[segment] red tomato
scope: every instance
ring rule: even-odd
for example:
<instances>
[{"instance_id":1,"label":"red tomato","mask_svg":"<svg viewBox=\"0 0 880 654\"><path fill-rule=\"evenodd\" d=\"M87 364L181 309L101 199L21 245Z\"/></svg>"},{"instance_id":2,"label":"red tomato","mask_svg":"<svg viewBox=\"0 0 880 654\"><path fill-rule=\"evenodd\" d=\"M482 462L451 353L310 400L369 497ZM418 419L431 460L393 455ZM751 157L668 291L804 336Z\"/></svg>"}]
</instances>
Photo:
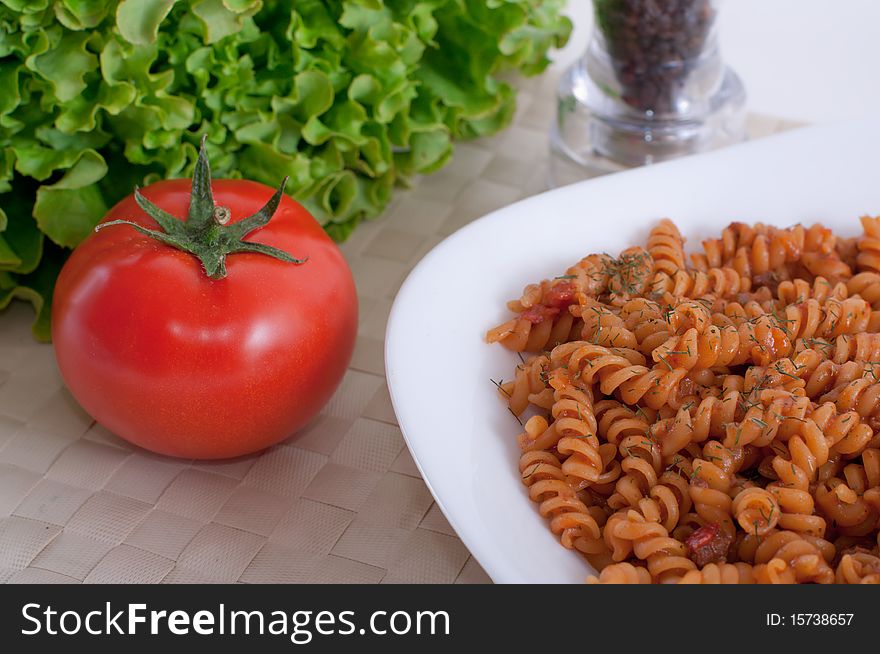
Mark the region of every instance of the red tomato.
<instances>
[{"instance_id":1,"label":"red tomato","mask_svg":"<svg viewBox=\"0 0 880 654\"><path fill-rule=\"evenodd\" d=\"M75 398L104 427L141 447L170 456L206 459L234 457L263 449L291 435L316 415L338 386L352 354L357 324L357 300L351 273L339 249L304 208L285 195L271 221L243 239L275 247L307 262L298 265L258 253L229 253L226 278L210 279L196 256L165 244L126 225L113 225L91 235L74 251L58 278L53 301L53 339L61 374ZM214 202L231 210L230 225L258 211L274 192L271 188L250 181L220 180L213 182ZM190 180L169 180L150 185L141 194L169 213L184 219L190 202ZM129 196L110 210L104 220L125 219L154 230L159 226Z\"/></svg>"}]
</instances>

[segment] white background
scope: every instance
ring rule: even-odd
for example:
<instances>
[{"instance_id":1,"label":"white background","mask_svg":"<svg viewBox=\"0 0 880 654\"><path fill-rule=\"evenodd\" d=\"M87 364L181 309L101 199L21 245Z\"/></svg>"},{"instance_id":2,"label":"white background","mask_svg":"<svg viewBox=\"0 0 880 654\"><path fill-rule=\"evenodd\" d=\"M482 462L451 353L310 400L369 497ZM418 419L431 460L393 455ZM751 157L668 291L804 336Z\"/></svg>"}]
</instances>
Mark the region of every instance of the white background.
<instances>
[{"instance_id":1,"label":"white background","mask_svg":"<svg viewBox=\"0 0 880 654\"><path fill-rule=\"evenodd\" d=\"M872 117L880 107L880 0L722 0L719 21L722 57L742 77L747 92L748 111L813 123ZM570 45L555 56L557 66L564 66L582 53L592 27L592 3L588 0L569 0L568 13L576 26Z\"/></svg>"}]
</instances>

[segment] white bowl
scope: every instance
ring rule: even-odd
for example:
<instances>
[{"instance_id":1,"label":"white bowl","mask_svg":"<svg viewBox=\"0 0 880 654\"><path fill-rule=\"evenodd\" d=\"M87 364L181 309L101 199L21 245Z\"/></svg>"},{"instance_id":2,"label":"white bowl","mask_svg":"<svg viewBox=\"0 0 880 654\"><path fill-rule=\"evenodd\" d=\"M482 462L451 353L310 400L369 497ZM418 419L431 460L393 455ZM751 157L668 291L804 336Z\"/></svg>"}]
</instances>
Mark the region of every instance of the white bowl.
<instances>
[{"instance_id":1,"label":"white bowl","mask_svg":"<svg viewBox=\"0 0 880 654\"><path fill-rule=\"evenodd\" d=\"M716 234L731 221L782 224L823 222L845 236L859 233L859 215L880 212L880 135L872 124L854 123L804 129L706 154L599 178L541 194L494 212L466 226L435 247L410 274L393 304L386 336L386 373L395 412L413 457L444 515L494 582L583 582L592 569L579 554L562 548L528 497L517 467L519 452L515 438L521 430L489 379L510 378L518 357L500 346L484 343L486 330L510 317L504 302L518 297L525 284L558 275L587 253L605 251L615 254L628 245L644 243L649 230L660 218L671 217L688 240L685 247L692 252L703 238Z\"/></svg>"}]
</instances>

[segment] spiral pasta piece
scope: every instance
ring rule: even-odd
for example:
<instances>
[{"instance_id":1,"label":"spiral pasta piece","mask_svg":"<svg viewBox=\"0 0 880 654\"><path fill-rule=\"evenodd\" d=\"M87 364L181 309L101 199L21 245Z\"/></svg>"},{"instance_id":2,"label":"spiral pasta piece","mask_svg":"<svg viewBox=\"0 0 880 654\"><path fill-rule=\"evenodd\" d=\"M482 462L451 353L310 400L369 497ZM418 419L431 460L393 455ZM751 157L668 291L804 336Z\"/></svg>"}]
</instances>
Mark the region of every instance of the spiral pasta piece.
<instances>
[{"instance_id":1,"label":"spiral pasta piece","mask_svg":"<svg viewBox=\"0 0 880 654\"><path fill-rule=\"evenodd\" d=\"M868 490L880 487L880 449L876 448L867 448L862 451L861 457L862 459L862 464L859 468L858 475L860 479L859 483L861 492L867 492ZM848 482L852 485L856 483L847 475Z\"/></svg>"},{"instance_id":2,"label":"spiral pasta piece","mask_svg":"<svg viewBox=\"0 0 880 654\"><path fill-rule=\"evenodd\" d=\"M636 508L648 521L661 523L668 531L672 531L678 524L681 514L690 510L691 506L687 483L680 474L669 469L664 470L658 442L653 436L631 434L619 442L619 449L625 456L621 463L621 477L617 480L613 493L608 499L607 503L610 509Z\"/></svg>"},{"instance_id":3,"label":"spiral pasta piece","mask_svg":"<svg viewBox=\"0 0 880 654\"><path fill-rule=\"evenodd\" d=\"M730 536L734 535L736 530L733 520L733 502L730 492L733 485L734 476L742 464L744 451L740 448L729 449L717 441L709 441L703 446L702 458L694 458L692 462L693 471L690 479L689 493L696 512L706 524L716 524Z\"/></svg>"},{"instance_id":4,"label":"spiral pasta piece","mask_svg":"<svg viewBox=\"0 0 880 654\"><path fill-rule=\"evenodd\" d=\"M726 267L722 268L710 268L704 271L696 270L680 270L674 274L672 287L668 292L678 297L695 298L710 296L729 296L748 292L751 288L751 280L732 268Z\"/></svg>"},{"instance_id":5,"label":"spiral pasta piece","mask_svg":"<svg viewBox=\"0 0 880 654\"><path fill-rule=\"evenodd\" d=\"M726 425L735 421L741 413L743 399L741 389L728 382L720 397L710 396L683 408L689 412L688 417L690 432L690 437L688 442L701 443L710 438L718 438L726 432ZM685 443L664 440L662 444L663 454L668 457L681 449Z\"/></svg>"},{"instance_id":6,"label":"spiral pasta piece","mask_svg":"<svg viewBox=\"0 0 880 654\"><path fill-rule=\"evenodd\" d=\"M487 332L486 339L489 343L499 343L508 349L518 352L540 352L550 346L568 341L574 336L580 334L582 326L569 311L556 306L537 304L521 312L520 316L503 323Z\"/></svg>"},{"instance_id":7,"label":"spiral pasta piece","mask_svg":"<svg viewBox=\"0 0 880 654\"><path fill-rule=\"evenodd\" d=\"M599 481L604 471L604 462L599 450L600 446L596 433L597 424L593 411L593 392L588 386L580 388L570 384L557 388L552 413L554 420L554 430L559 436L556 446L558 454L566 457L562 463L562 470L570 482L575 481L578 490L591 483Z\"/></svg>"},{"instance_id":8,"label":"spiral pasta piece","mask_svg":"<svg viewBox=\"0 0 880 654\"><path fill-rule=\"evenodd\" d=\"M836 387L821 397L820 402L833 402L840 412L855 412L863 420L876 419L880 413L878 406L880 399L880 384L871 377L864 377ZM846 453L854 453L866 447L873 434L862 431L850 438L846 443L842 443L838 449Z\"/></svg>"},{"instance_id":9,"label":"spiral pasta piece","mask_svg":"<svg viewBox=\"0 0 880 654\"><path fill-rule=\"evenodd\" d=\"M781 389L768 388L760 391L758 401L750 405L740 421L726 424L723 445L729 448L741 448L748 445L767 446L775 439L783 425L801 426L807 423L806 417L811 409L809 398Z\"/></svg>"},{"instance_id":10,"label":"spiral pasta piece","mask_svg":"<svg viewBox=\"0 0 880 654\"><path fill-rule=\"evenodd\" d=\"M864 552L855 552L842 556L835 572L836 583L845 584L880 584L880 557Z\"/></svg>"},{"instance_id":11,"label":"spiral pasta piece","mask_svg":"<svg viewBox=\"0 0 880 654\"><path fill-rule=\"evenodd\" d=\"M757 487L749 487L741 490L733 499L732 510L737 521L745 533L750 531L759 536L765 535L778 524L779 514L779 505L777 499L770 491Z\"/></svg>"},{"instance_id":12,"label":"spiral pasta piece","mask_svg":"<svg viewBox=\"0 0 880 654\"><path fill-rule=\"evenodd\" d=\"M811 371L808 366L791 359L785 358L776 361L766 366L752 366L747 369L743 378L743 389L748 397L747 406L755 406L754 399L764 396L786 397L778 392L765 394L764 391L784 391L793 396L802 396L806 394L807 381L810 376Z\"/></svg>"},{"instance_id":13,"label":"spiral pasta piece","mask_svg":"<svg viewBox=\"0 0 880 654\"><path fill-rule=\"evenodd\" d=\"M697 442L697 437L694 433L693 421L689 410L695 402L691 401L689 406L683 406L679 408L675 416L664 420L652 428L656 440L659 444L661 454L664 461L672 461L678 452L692 443Z\"/></svg>"},{"instance_id":14,"label":"spiral pasta piece","mask_svg":"<svg viewBox=\"0 0 880 654\"><path fill-rule=\"evenodd\" d=\"M840 300L831 297L822 303L814 299L786 307L780 314L764 315L749 323L748 339L756 343L751 352L753 361L763 366L776 359L786 357L793 353L798 339L802 339L808 343L816 339L835 339L840 336L858 334L866 331L871 315L870 305L859 297Z\"/></svg>"},{"instance_id":15,"label":"spiral pasta piece","mask_svg":"<svg viewBox=\"0 0 880 654\"><path fill-rule=\"evenodd\" d=\"M651 292L656 293L669 292L674 284L673 280L676 273L685 268L684 240L674 223L667 219L662 219L651 231L647 243L647 250L653 262L653 275L651 283Z\"/></svg>"},{"instance_id":16,"label":"spiral pasta piece","mask_svg":"<svg viewBox=\"0 0 880 654\"><path fill-rule=\"evenodd\" d=\"M618 480L615 487L615 492L608 500L609 507L613 509L636 506L658 482L662 462L657 444L644 434L627 436L619 443L618 448L624 457L621 462L622 475Z\"/></svg>"},{"instance_id":17,"label":"spiral pasta piece","mask_svg":"<svg viewBox=\"0 0 880 654\"><path fill-rule=\"evenodd\" d=\"M557 432L564 438L584 439L590 437L595 437L597 430L597 423L593 410L594 399L592 390L589 386L579 387L569 384L557 389L554 394L555 401L551 412L555 422Z\"/></svg>"},{"instance_id":18,"label":"spiral pasta piece","mask_svg":"<svg viewBox=\"0 0 880 654\"><path fill-rule=\"evenodd\" d=\"M557 430L555 423L551 424L546 418L540 415L535 415L528 419L523 426L524 431L520 433L517 439L519 446L524 452L544 450L548 449L555 448L561 437Z\"/></svg>"},{"instance_id":19,"label":"spiral pasta piece","mask_svg":"<svg viewBox=\"0 0 880 654\"><path fill-rule=\"evenodd\" d=\"M846 284L849 296L858 296L869 302L874 309L880 309L880 274L872 270L863 272L859 272L849 279Z\"/></svg>"},{"instance_id":20,"label":"spiral pasta piece","mask_svg":"<svg viewBox=\"0 0 880 654\"><path fill-rule=\"evenodd\" d=\"M804 241L803 252L824 253L836 253L837 238L831 229L819 223L815 223L805 230L804 237Z\"/></svg>"},{"instance_id":21,"label":"spiral pasta piece","mask_svg":"<svg viewBox=\"0 0 880 654\"><path fill-rule=\"evenodd\" d=\"M860 272L880 272L880 217L861 216L860 220L863 230L863 235L857 242L858 253L857 258L857 270Z\"/></svg>"},{"instance_id":22,"label":"spiral pasta piece","mask_svg":"<svg viewBox=\"0 0 880 654\"><path fill-rule=\"evenodd\" d=\"M497 382L497 387L506 400L510 410L514 415L521 416L531 402L548 409L552 403L552 392L544 393L548 390L547 377L550 363L548 357L542 355L533 357L516 367L514 380L506 383Z\"/></svg>"},{"instance_id":23,"label":"spiral pasta piece","mask_svg":"<svg viewBox=\"0 0 880 654\"><path fill-rule=\"evenodd\" d=\"M607 291L611 275L615 265L613 257L604 253L595 253L586 256L565 271L563 278L573 279L578 291L593 296L597 296Z\"/></svg>"},{"instance_id":24,"label":"spiral pasta piece","mask_svg":"<svg viewBox=\"0 0 880 654\"><path fill-rule=\"evenodd\" d=\"M644 298L638 297L629 300L620 307L620 314L628 331L634 334L638 345L635 349L646 355L650 355L656 347L669 338L671 328L665 317L666 313L657 302Z\"/></svg>"},{"instance_id":25,"label":"spiral pasta piece","mask_svg":"<svg viewBox=\"0 0 880 654\"><path fill-rule=\"evenodd\" d=\"M627 510L616 513L609 518L604 531L606 543L612 551L612 558L616 561L621 561L632 553L637 559L645 561L649 572L653 580L659 583L675 583L687 572L696 568L695 564L687 557L687 551L683 543L671 537L663 525L655 522L649 522L637 510Z\"/></svg>"},{"instance_id":26,"label":"spiral pasta piece","mask_svg":"<svg viewBox=\"0 0 880 654\"><path fill-rule=\"evenodd\" d=\"M796 349L797 353L813 350L835 363L842 364L848 361L858 361L868 363L880 361L880 334L874 333L843 334L832 341L818 338L806 339L798 339Z\"/></svg>"},{"instance_id":27,"label":"spiral pasta piece","mask_svg":"<svg viewBox=\"0 0 880 654\"><path fill-rule=\"evenodd\" d=\"M519 467L523 482L527 486L530 499L539 504L539 512L541 516L550 520L551 531L559 538L564 547L591 553L597 551L594 543L601 540L600 524L603 520L605 514L596 507L587 507L569 485L561 468L560 460L549 452L527 452L521 456Z\"/></svg>"},{"instance_id":28,"label":"spiral pasta piece","mask_svg":"<svg viewBox=\"0 0 880 654\"><path fill-rule=\"evenodd\" d=\"M841 480L835 478L817 485L814 491L818 508L835 526L840 533L851 535L860 535L875 531L877 520L877 513L861 496Z\"/></svg>"},{"instance_id":29,"label":"spiral pasta piece","mask_svg":"<svg viewBox=\"0 0 880 654\"><path fill-rule=\"evenodd\" d=\"M619 305L625 303L629 298L643 295L648 288L654 266L650 253L637 245L621 252L618 258L612 261L608 284L609 300L612 305Z\"/></svg>"},{"instance_id":30,"label":"spiral pasta piece","mask_svg":"<svg viewBox=\"0 0 880 654\"><path fill-rule=\"evenodd\" d=\"M875 334L859 334L850 337L842 336L838 338L838 346L831 350L822 351L811 349L801 350L795 358L779 360L772 367L780 373L803 381L803 391L810 398L820 397L838 387L845 386L858 379L880 380L880 359L875 358L875 354L880 355L880 338Z\"/></svg>"},{"instance_id":31,"label":"spiral pasta piece","mask_svg":"<svg viewBox=\"0 0 880 654\"><path fill-rule=\"evenodd\" d=\"M789 530L773 529L766 536L761 536L748 532L739 532L736 543L731 549L731 554L734 559L756 565L767 563L781 547L789 542L803 540L812 545L829 565L833 562L837 553L835 544L822 538L803 533L798 533Z\"/></svg>"},{"instance_id":32,"label":"spiral pasta piece","mask_svg":"<svg viewBox=\"0 0 880 654\"><path fill-rule=\"evenodd\" d=\"M828 252L804 252L800 262L808 273L817 277L822 277L837 283L843 283L852 276L852 269L843 261L842 261L836 251L836 250Z\"/></svg>"},{"instance_id":33,"label":"spiral pasta piece","mask_svg":"<svg viewBox=\"0 0 880 654\"><path fill-rule=\"evenodd\" d=\"M809 487L809 482L806 475L802 469L780 457L775 457L773 461L773 468L779 481L768 485L768 489L776 495L780 511L778 522L780 526L793 532L821 537L826 533L826 522L822 517L815 514L815 503Z\"/></svg>"},{"instance_id":34,"label":"spiral pasta piece","mask_svg":"<svg viewBox=\"0 0 880 654\"><path fill-rule=\"evenodd\" d=\"M587 584L652 584L651 576L646 567L636 566L628 562L622 562L606 566L598 575L593 575L587 578Z\"/></svg>"},{"instance_id":35,"label":"spiral pasta piece","mask_svg":"<svg viewBox=\"0 0 880 654\"><path fill-rule=\"evenodd\" d=\"M579 305L571 308L580 318L583 324L581 335L582 339L591 343L611 347L617 347L633 349L637 348L639 343L635 334L627 328L625 320L617 312L588 296L583 295L579 297Z\"/></svg>"},{"instance_id":36,"label":"spiral pasta piece","mask_svg":"<svg viewBox=\"0 0 880 654\"><path fill-rule=\"evenodd\" d=\"M777 308L783 308L791 304L797 304L813 298L821 303L829 299L845 300L851 293L848 281L846 285L841 282L833 284L821 276L817 276L811 285L806 279L798 279L782 281L778 286L776 293L778 300L776 304Z\"/></svg>"},{"instance_id":37,"label":"spiral pasta piece","mask_svg":"<svg viewBox=\"0 0 880 654\"><path fill-rule=\"evenodd\" d=\"M862 451L860 463L839 464L831 472L820 479L820 483L814 490L817 504L822 513L830 520L841 534L849 536L864 536L876 531L880 517L880 450L873 448L867 448Z\"/></svg>"},{"instance_id":38,"label":"spiral pasta piece","mask_svg":"<svg viewBox=\"0 0 880 654\"><path fill-rule=\"evenodd\" d=\"M711 563L698 570L693 570L684 574L678 582L680 584L699 584L703 585L718 584L732 585L737 584L754 584L755 582L752 566L744 563L725 563L719 564Z\"/></svg>"},{"instance_id":39,"label":"spiral pasta piece","mask_svg":"<svg viewBox=\"0 0 880 654\"><path fill-rule=\"evenodd\" d=\"M755 560L757 564L754 569L756 583L775 584L812 583L834 583L834 573L819 548L809 540L789 531L780 531L766 538L757 549Z\"/></svg>"},{"instance_id":40,"label":"spiral pasta piece","mask_svg":"<svg viewBox=\"0 0 880 654\"><path fill-rule=\"evenodd\" d=\"M690 370L699 370L722 366L738 365L746 360L750 349L750 344L744 342L742 334L736 328L711 325L701 334L697 328L691 328L679 336L673 336L660 346L654 349L652 356L654 361L675 368Z\"/></svg>"},{"instance_id":41,"label":"spiral pasta piece","mask_svg":"<svg viewBox=\"0 0 880 654\"><path fill-rule=\"evenodd\" d=\"M635 410L624 404L615 400L603 400L595 404L594 411L597 422L598 434L602 439L617 446L621 439L629 435L643 435L647 433L654 418L653 411L641 409Z\"/></svg>"}]
</instances>

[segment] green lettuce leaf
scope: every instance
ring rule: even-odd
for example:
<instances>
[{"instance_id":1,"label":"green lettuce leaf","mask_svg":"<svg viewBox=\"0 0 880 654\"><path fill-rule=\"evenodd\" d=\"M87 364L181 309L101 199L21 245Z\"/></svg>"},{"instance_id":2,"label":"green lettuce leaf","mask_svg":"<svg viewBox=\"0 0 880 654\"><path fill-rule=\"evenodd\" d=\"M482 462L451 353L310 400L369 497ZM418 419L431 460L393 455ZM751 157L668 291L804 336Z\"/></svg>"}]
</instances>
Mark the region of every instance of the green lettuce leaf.
<instances>
[{"instance_id":1,"label":"green lettuce leaf","mask_svg":"<svg viewBox=\"0 0 880 654\"><path fill-rule=\"evenodd\" d=\"M19 184L13 192L0 195L0 247L0 271L16 273L30 273L38 266L43 250L44 236L30 212L33 201L32 195L33 191L25 188L26 184Z\"/></svg>"},{"instance_id":2,"label":"green lettuce leaf","mask_svg":"<svg viewBox=\"0 0 880 654\"><path fill-rule=\"evenodd\" d=\"M94 229L108 208L96 183L104 177L107 171L107 166L102 156L94 150L86 150L58 182L50 185L43 185L37 190L33 213L42 232L60 246L73 247L80 242Z\"/></svg>"},{"instance_id":3,"label":"green lettuce leaf","mask_svg":"<svg viewBox=\"0 0 880 654\"><path fill-rule=\"evenodd\" d=\"M139 45L154 43L157 37L159 27L177 0L124 0L119 3L116 14L116 22L118 31L122 38L129 43Z\"/></svg>"},{"instance_id":4,"label":"green lettuce leaf","mask_svg":"<svg viewBox=\"0 0 880 654\"><path fill-rule=\"evenodd\" d=\"M0 271L0 310L4 309L14 298L32 303L35 311L35 319L32 325L32 333L37 340L47 342L51 340L51 309L52 295L57 277L68 255L66 251L51 245L46 250L37 269L28 274L19 276Z\"/></svg>"}]
</instances>

